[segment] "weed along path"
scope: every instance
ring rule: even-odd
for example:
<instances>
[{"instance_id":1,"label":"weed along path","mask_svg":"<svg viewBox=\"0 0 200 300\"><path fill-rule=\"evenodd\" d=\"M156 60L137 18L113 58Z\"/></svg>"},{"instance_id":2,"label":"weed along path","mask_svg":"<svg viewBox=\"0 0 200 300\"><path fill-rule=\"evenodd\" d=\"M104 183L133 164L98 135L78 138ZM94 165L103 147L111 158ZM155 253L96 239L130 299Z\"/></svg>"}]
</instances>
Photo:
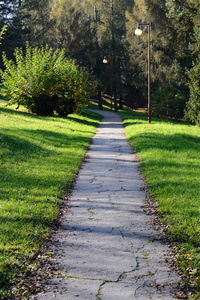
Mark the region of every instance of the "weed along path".
<instances>
[{"instance_id":1,"label":"weed along path","mask_svg":"<svg viewBox=\"0 0 200 300\"><path fill-rule=\"evenodd\" d=\"M36 295L31 299L47 300L58 299L117 300L130 300L163 299L167 300L176 299L174 295L180 279L175 272L171 270L165 262L168 256L168 247L159 240L158 232L154 230L150 224L152 217L146 214L141 207L144 203L145 197L143 182L138 171L138 162L125 137L120 117L116 113L102 112L103 118L89 150L86 156L86 160L81 169L68 204L68 209L62 220L61 227L57 234L58 246L55 250L60 254L56 261L63 268L63 276L49 280L43 293Z\"/></svg>"}]
</instances>

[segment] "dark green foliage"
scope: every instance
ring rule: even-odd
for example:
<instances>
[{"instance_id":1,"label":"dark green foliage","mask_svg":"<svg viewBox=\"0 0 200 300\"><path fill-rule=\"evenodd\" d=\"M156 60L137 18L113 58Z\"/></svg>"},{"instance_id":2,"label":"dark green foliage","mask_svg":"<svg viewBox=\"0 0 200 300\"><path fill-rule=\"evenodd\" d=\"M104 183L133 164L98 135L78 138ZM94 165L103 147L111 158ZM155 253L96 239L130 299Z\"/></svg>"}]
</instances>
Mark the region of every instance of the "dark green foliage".
<instances>
[{"instance_id":1,"label":"dark green foliage","mask_svg":"<svg viewBox=\"0 0 200 300\"><path fill-rule=\"evenodd\" d=\"M0 56L2 55L2 51L6 51L7 55L11 58L12 58L12 54L14 50L14 48L24 46L25 42L25 37L27 33L27 29L25 23L25 16L24 16L21 8L17 2L12 0L4 0L6 1L1 1L0 6L0 27L7 26L7 31L2 42L2 44L0 50ZM3 67L2 62L0 59L0 67Z\"/></svg>"},{"instance_id":2,"label":"dark green foliage","mask_svg":"<svg viewBox=\"0 0 200 300\"><path fill-rule=\"evenodd\" d=\"M151 81L152 103L152 111L161 117L170 118L179 118L183 116L187 101L189 100L189 92L188 83L191 79L186 72L186 68L193 72L192 61L198 62L197 55L200 49L199 36L200 38L199 21L200 5L199 1L191 0L185 0L181 1L177 0L135 0L135 5L132 12L128 17L129 21L128 26L128 33L127 38L130 44L129 49L129 53L131 60L130 67L134 76L132 76L135 86L142 89L144 85L143 79L147 80L147 30L144 25L142 28L143 33L141 37L137 37L133 34L133 30L136 26L138 21L152 23L151 30ZM198 83L195 89L200 89Z\"/></svg>"},{"instance_id":3,"label":"dark green foliage","mask_svg":"<svg viewBox=\"0 0 200 300\"><path fill-rule=\"evenodd\" d=\"M2 37L6 30L7 30L7 26L5 24L1 30L0 35L0 42L1 40L3 37ZM0 43L1 45L1 41Z\"/></svg>"},{"instance_id":4,"label":"dark green foliage","mask_svg":"<svg viewBox=\"0 0 200 300\"><path fill-rule=\"evenodd\" d=\"M189 83L190 93L190 98L187 104L185 117L190 121L195 124L200 125L200 60L199 62L200 56L199 54L199 58L193 65L193 68L190 70L188 70L188 75L190 79Z\"/></svg>"},{"instance_id":5,"label":"dark green foliage","mask_svg":"<svg viewBox=\"0 0 200 300\"><path fill-rule=\"evenodd\" d=\"M143 108L147 106L147 102L142 93L140 90L133 87L129 87L127 94L125 94L124 102L126 106L134 109L141 108Z\"/></svg>"},{"instance_id":6,"label":"dark green foliage","mask_svg":"<svg viewBox=\"0 0 200 300\"><path fill-rule=\"evenodd\" d=\"M54 110L56 109L58 101L58 97L57 95L53 95L41 94L41 95L31 98L28 104L28 100L27 102L27 106L31 111L31 112L35 113L39 115L46 116L52 115Z\"/></svg>"},{"instance_id":7,"label":"dark green foliage","mask_svg":"<svg viewBox=\"0 0 200 300\"><path fill-rule=\"evenodd\" d=\"M171 85L169 85L164 87L158 88L155 89L153 94L152 95L152 113L158 117L164 118L167 119L178 119L183 118L186 99L185 95L187 94L187 90L185 89L180 89L179 87Z\"/></svg>"}]
</instances>

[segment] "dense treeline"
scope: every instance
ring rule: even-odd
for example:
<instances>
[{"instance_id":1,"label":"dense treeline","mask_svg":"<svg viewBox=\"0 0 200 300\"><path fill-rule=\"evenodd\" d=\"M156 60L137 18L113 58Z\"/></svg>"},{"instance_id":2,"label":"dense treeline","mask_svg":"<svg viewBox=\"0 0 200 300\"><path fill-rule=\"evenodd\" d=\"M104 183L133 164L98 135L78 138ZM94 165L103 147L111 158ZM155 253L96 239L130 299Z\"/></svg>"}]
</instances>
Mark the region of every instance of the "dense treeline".
<instances>
[{"instance_id":1,"label":"dense treeline","mask_svg":"<svg viewBox=\"0 0 200 300\"><path fill-rule=\"evenodd\" d=\"M7 30L1 45L1 51L5 51L8 57L12 58L12 53L16 47L25 47L27 40L31 46L43 46L47 44L54 49L65 49L69 58L75 59L79 66L86 68L95 75L98 81L98 93L99 97L102 90L109 93L109 63L105 66L102 61L105 55L112 63L113 90L115 106L117 110L117 99L119 99L119 104L122 108L122 98L131 108L146 106L147 82L147 29L143 28L143 33L141 37L136 37L134 33L138 21L151 23L151 39L152 109L155 116L175 119L185 117L193 123L200 123L200 39L200 2L195 0L117 0L82 0L23 0L13 1L7 0L0 2L0 26L7 25Z\"/></svg>"},{"instance_id":2,"label":"dense treeline","mask_svg":"<svg viewBox=\"0 0 200 300\"><path fill-rule=\"evenodd\" d=\"M139 85L144 77L145 70L145 58L147 43L147 38L144 33L138 42L131 33L131 29L137 20L145 21L153 24L151 34L152 52L151 50L152 60L152 109L157 116L162 116L168 118L180 118L184 115L189 120L197 124L200 117L200 101L199 58L198 58L200 47L199 41L200 35L200 21L199 17L200 9L200 2L195 0L155 0L135 0L135 5L131 14L128 15L128 40L130 44L130 53L133 66L139 69Z\"/></svg>"}]
</instances>

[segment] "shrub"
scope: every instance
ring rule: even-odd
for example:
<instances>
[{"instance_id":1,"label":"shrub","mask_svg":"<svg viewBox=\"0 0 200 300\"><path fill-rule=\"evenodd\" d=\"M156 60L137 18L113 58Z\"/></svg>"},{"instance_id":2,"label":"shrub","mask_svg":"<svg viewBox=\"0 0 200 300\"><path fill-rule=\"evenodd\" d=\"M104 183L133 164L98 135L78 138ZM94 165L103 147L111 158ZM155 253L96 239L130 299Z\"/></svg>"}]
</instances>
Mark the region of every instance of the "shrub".
<instances>
[{"instance_id":1,"label":"shrub","mask_svg":"<svg viewBox=\"0 0 200 300\"><path fill-rule=\"evenodd\" d=\"M58 83L58 100L56 110L59 115L66 116L72 113L79 113L82 107L87 103L86 99L89 93L89 82L86 75L83 71L78 69L76 65L71 61L65 64L60 63L55 65L56 72L59 74L60 80Z\"/></svg>"},{"instance_id":2,"label":"shrub","mask_svg":"<svg viewBox=\"0 0 200 300\"><path fill-rule=\"evenodd\" d=\"M175 86L171 85L167 85L167 86L155 89L154 93L152 95L152 113L157 116L155 117L160 117L168 119L178 119L183 118L185 105L186 101L186 96L187 92L185 89Z\"/></svg>"},{"instance_id":3,"label":"shrub","mask_svg":"<svg viewBox=\"0 0 200 300\"><path fill-rule=\"evenodd\" d=\"M129 87L125 96L124 103L129 107L135 109L139 108L143 108L147 106L147 102L145 98L140 90L134 87Z\"/></svg>"},{"instance_id":4,"label":"shrub","mask_svg":"<svg viewBox=\"0 0 200 300\"><path fill-rule=\"evenodd\" d=\"M74 112L79 112L81 108L86 104L87 90L87 80L82 71L75 65L74 61L65 59L65 55L64 50L58 50L54 52L52 49L47 46L43 49L27 47L24 55L22 49L16 49L14 53L15 61L14 63L11 59L9 62L4 52L3 56L3 60L5 67L5 71L1 72L4 89L4 96L8 97L12 103L16 103L19 105L23 105L32 112L43 116L52 115L54 111L55 111L61 115L67 115Z\"/></svg>"},{"instance_id":5,"label":"shrub","mask_svg":"<svg viewBox=\"0 0 200 300\"><path fill-rule=\"evenodd\" d=\"M189 77L190 80L188 86L189 84L190 92L190 97L186 107L185 116L186 119L193 123L197 125L200 125L200 75L199 77L200 71L200 63L198 59L196 62L197 63L193 63L193 67L192 69L187 71L187 73ZM200 60L200 56L199 54L199 58Z\"/></svg>"}]
</instances>

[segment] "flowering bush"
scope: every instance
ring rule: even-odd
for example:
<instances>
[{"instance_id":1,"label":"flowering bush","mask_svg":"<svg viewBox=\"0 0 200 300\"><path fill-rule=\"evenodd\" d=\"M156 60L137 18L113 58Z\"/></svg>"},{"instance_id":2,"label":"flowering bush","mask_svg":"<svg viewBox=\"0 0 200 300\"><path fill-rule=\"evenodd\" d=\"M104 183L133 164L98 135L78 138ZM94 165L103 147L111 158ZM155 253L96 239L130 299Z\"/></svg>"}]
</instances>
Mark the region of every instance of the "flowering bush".
<instances>
[{"instance_id":1,"label":"flowering bush","mask_svg":"<svg viewBox=\"0 0 200 300\"><path fill-rule=\"evenodd\" d=\"M4 96L9 98L12 103L16 103L19 105L23 105L32 112L43 116L52 115L55 110L58 114L67 116L70 113L74 112L78 113L83 106L87 103L87 92L89 84L82 71L75 65L74 61L65 59L65 55L64 50L56 50L55 52L47 46L41 49L27 46L24 54L22 49L16 49L14 53L15 62L7 59L5 52L3 55L3 60L5 67L5 71L1 71L2 82L4 87Z\"/></svg>"}]
</instances>

